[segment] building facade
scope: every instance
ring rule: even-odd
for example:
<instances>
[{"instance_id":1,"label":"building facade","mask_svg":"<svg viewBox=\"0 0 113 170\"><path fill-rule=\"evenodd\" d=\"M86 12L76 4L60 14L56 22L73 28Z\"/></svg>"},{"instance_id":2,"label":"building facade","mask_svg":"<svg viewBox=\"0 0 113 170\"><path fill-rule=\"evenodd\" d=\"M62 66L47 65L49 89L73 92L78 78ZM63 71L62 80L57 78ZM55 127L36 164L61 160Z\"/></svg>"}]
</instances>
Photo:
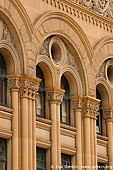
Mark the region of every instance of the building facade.
<instances>
[{"instance_id":1,"label":"building facade","mask_svg":"<svg viewBox=\"0 0 113 170\"><path fill-rule=\"evenodd\" d=\"M112 1L100 0L32 0L0 0L0 170L56 170L58 169L99 170L113 169L113 5Z\"/></svg>"}]
</instances>

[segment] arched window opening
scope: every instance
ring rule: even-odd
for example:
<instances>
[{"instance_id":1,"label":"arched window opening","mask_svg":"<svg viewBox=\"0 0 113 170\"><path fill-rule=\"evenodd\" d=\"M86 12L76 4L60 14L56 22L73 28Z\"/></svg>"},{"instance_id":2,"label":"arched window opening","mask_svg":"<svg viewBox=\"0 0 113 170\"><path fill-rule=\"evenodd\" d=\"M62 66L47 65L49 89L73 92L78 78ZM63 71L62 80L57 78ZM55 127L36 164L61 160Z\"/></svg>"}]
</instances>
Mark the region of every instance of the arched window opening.
<instances>
[{"instance_id":1,"label":"arched window opening","mask_svg":"<svg viewBox=\"0 0 113 170\"><path fill-rule=\"evenodd\" d=\"M0 56L0 104L2 105L6 105L6 100L7 102L6 97L7 91L6 80L6 76L7 72L6 68L6 64L2 55L1 53Z\"/></svg>"},{"instance_id":2,"label":"arched window opening","mask_svg":"<svg viewBox=\"0 0 113 170\"><path fill-rule=\"evenodd\" d=\"M37 116L44 117L45 117L45 90L44 92L45 85L44 76L42 71L38 65L36 68L36 76L41 79L41 80L38 92L37 100L36 104Z\"/></svg>"},{"instance_id":3,"label":"arched window opening","mask_svg":"<svg viewBox=\"0 0 113 170\"><path fill-rule=\"evenodd\" d=\"M65 90L64 97L63 95L63 100L61 106L61 107L60 110L61 108L60 115L61 119L61 123L70 124L70 90L68 82L66 78L64 77L66 76L62 76L61 79L61 88Z\"/></svg>"},{"instance_id":4,"label":"arched window opening","mask_svg":"<svg viewBox=\"0 0 113 170\"><path fill-rule=\"evenodd\" d=\"M98 111L99 113L97 117L96 123L97 129L97 133L102 134L102 113L103 115L102 108L102 103L101 96L97 88L96 90L96 98L100 100L99 109Z\"/></svg>"}]
</instances>

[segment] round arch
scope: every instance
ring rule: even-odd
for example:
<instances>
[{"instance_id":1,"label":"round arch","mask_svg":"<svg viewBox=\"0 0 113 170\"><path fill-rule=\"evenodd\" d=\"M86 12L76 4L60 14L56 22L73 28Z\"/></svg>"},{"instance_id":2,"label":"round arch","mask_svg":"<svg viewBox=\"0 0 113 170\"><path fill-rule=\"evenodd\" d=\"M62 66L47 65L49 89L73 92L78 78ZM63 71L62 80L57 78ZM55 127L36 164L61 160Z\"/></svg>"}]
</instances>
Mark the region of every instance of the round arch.
<instances>
[{"instance_id":1,"label":"round arch","mask_svg":"<svg viewBox=\"0 0 113 170\"><path fill-rule=\"evenodd\" d=\"M16 49L21 63L21 70L22 74L34 74L33 69L28 68L27 64L28 64L26 56L30 59L31 56L31 59L33 55L31 52L31 47L30 45L33 32L33 27L29 17L26 11L22 5L20 1L17 0L13 1L7 0L7 3L4 3L4 0L0 5L0 15L2 20L6 22L6 24L11 32L12 35L14 39L16 45Z\"/></svg>"},{"instance_id":2,"label":"round arch","mask_svg":"<svg viewBox=\"0 0 113 170\"><path fill-rule=\"evenodd\" d=\"M87 65L90 65L91 62L93 57L93 51L91 46L85 34L78 24L71 18L67 16L63 16L65 15L63 13L55 12L49 12L51 13L47 13L39 18L34 24L35 29L34 32L32 44L33 44L35 51L35 53L36 55L38 50L39 51L45 39L52 35L56 35L60 37L62 37L63 40L65 40L66 44L67 45L71 44L72 48L71 49L75 54L76 59L80 69L81 80L82 79L84 83L84 87L85 91L84 95L88 95L89 89L88 91L87 70L88 69ZM51 26L52 24L52 28Z\"/></svg>"},{"instance_id":3,"label":"round arch","mask_svg":"<svg viewBox=\"0 0 113 170\"><path fill-rule=\"evenodd\" d=\"M102 107L110 106L112 103L111 99L111 95L110 90L105 80L104 80L100 78L98 79L97 80L96 87L98 90L101 96L102 102Z\"/></svg>"},{"instance_id":4,"label":"round arch","mask_svg":"<svg viewBox=\"0 0 113 170\"><path fill-rule=\"evenodd\" d=\"M0 52L3 56L5 60L8 73L7 71L7 73L8 75L13 74L21 74L21 68L19 58L17 53L15 49L11 44L6 41L1 41L0 44Z\"/></svg>"},{"instance_id":5,"label":"round arch","mask_svg":"<svg viewBox=\"0 0 113 170\"><path fill-rule=\"evenodd\" d=\"M67 67L63 69L60 76L59 77L59 87L61 83L61 79L62 75L64 75L68 81L70 88L70 95L73 96L83 96L83 90L81 81L78 72L77 74L77 70L76 73L72 68L68 67Z\"/></svg>"},{"instance_id":6,"label":"round arch","mask_svg":"<svg viewBox=\"0 0 113 170\"><path fill-rule=\"evenodd\" d=\"M49 59L48 59L45 57L41 58L41 57L36 60L36 65L38 65L41 69L43 73L45 81L45 87L47 88L56 86L55 85L55 76L54 69L51 64L50 65Z\"/></svg>"}]
</instances>

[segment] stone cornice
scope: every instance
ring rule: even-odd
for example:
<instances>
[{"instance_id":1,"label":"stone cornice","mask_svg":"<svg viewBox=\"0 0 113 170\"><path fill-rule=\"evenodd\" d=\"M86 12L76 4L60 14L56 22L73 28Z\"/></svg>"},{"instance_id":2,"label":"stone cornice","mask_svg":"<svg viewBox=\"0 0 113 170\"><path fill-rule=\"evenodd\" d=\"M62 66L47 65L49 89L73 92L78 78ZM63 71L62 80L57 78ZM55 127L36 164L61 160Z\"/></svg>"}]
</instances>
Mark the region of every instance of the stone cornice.
<instances>
[{"instance_id":1,"label":"stone cornice","mask_svg":"<svg viewBox=\"0 0 113 170\"><path fill-rule=\"evenodd\" d=\"M72 0L68 1L70 0L41 0L43 1L52 6L53 6L61 11L74 16L86 21L87 22L88 22L101 28L102 28L107 31L112 32L113 32L113 22L112 20L102 16L92 10L90 10L76 3L76 1Z\"/></svg>"}]
</instances>

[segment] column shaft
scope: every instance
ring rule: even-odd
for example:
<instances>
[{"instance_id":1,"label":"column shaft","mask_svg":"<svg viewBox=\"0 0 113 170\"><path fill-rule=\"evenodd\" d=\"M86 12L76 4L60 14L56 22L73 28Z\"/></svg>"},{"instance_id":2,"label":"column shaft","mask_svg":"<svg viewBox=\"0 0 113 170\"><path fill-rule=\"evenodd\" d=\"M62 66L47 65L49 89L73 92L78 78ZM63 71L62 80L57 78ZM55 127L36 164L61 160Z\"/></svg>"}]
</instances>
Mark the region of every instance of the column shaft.
<instances>
[{"instance_id":1,"label":"column shaft","mask_svg":"<svg viewBox=\"0 0 113 170\"><path fill-rule=\"evenodd\" d=\"M33 159L31 158L33 158L32 151L33 151L32 144L32 120L33 122L32 117L32 98L29 98L28 103L28 126L29 124L28 133L28 145L29 153L28 151L29 155L28 153L29 163L29 167L28 165L29 169L30 170L32 169L32 163Z\"/></svg>"},{"instance_id":2,"label":"column shaft","mask_svg":"<svg viewBox=\"0 0 113 170\"><path fill-rule=\"evenodd\" d=\"M89 117L85 117L84 120L84 155L85 153L84 160L84 165L86 166L85 170L89 170L90 168L88 167L91 167L91 147L90 143L91 145L90 136L90 118Z\"/></svg>"},{"instance_id":3,"label":"column shaft","mask_svg":"<svg viewBox=\"0 0 113 170\"><path fill-rule=\"evenodd\" d=\"M56 107L56 103L52 102L50 103L51 117L51 122L52 120L51 129L51 139L52 143L51 152L52 165L54 168L54 170L58 169L57 168L57 118Z\"/></svg>"},{"instance_id":4,"label":"column shaft","mask_svg":"<svg viewBox=\"0 0 113 170\"><path fill-rule=\"evenodd\" d=\"M80 109L76 109L75 112L75 121L77 129L76 140L77 153L76 158L76 165L79 169L79 170L83 169L81 168L82 164L82 140L81 125L81 110Z\"/></svg>"},{"instance_id":5,"label":"column shaft","mask_svg":"<svg viewBox=\"0 0 113 170\"><path fill-rule=\"evenodd\" d=\"M24 97L21 97L21 115L22 129L22 161L21 159L22 165L22 170L28 170L28 98L26 96L22 96Z\"/></svg>"},{"instance_id":6,"label":"column shaft","mask_svg":"<svg viewBox=\"0 0 113 170\"><path fill-rule=\"evenodd\" d=\"M18 133L18 120L19 122L18 117L18 104L19 106L18 101L18 97L19 99L18 93L18 89L13 90L11 91L12 97L12 106L13 110L12 125L12 129L13 133L12 140L12 170L16 170L14 169L18 170L19 167L18 166L19 155L17 154L19 154L18 151L19 150L18 145L18 136L19 138Z\"/></svg>"},{"instance_id":7,"label":"column shaft","mask_svg":"<svg viewBox=\"0 0 113 170\"><path fill-rule=\"evenodd\" d=\"M113 126L112 121L107 121L107 129L108 143L108 152L109 162L109 166L112 166L113 169Z\"/></svg>"}]
</instances>

